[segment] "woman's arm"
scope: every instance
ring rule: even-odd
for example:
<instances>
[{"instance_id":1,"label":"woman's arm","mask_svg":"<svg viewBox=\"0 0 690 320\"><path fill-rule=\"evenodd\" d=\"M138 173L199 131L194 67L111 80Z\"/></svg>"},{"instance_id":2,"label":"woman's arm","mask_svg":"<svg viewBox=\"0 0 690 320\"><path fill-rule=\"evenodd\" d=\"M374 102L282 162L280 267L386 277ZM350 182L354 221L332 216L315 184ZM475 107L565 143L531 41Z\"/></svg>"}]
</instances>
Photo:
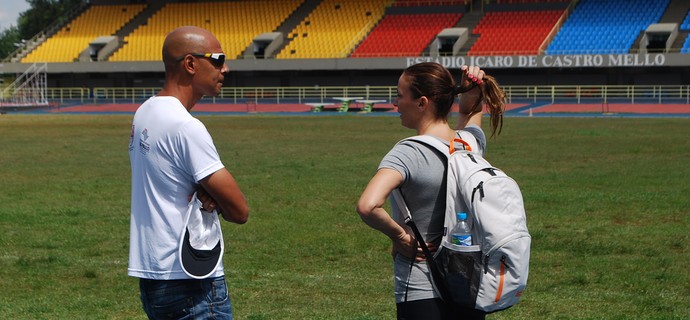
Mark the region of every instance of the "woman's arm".
<instances>
[{"instance_id":1,"label":"woman's arm","mask_svg":"<svg viewBox=\"0 0 690 320\"><path fill-rule=\"evenodd\" d=\"M379 170L370 181L359 199L357 206L357 211L364 222L371 227L381 232L390 238L393 242L393 247L394 253L400 253L409 258L413 258L416 253L416 241L412 235L404 228L392 219L390 215L386 212L383 206L390 193L403 182L403 178L400 173L392 169L383 168Z\"/></svg>"},{"instance_id":2,"label":"woman's arm","mask_svg":"<svg viewBox=\"0 0 690 320\"><path fill-rule=\"evenodd\" d=\"M461 88L466 88L471 87L471 90L465 92L460 95L459 110L459 114L455 129L459 130L471 124L481 127L481 123L483 107L483 103L481 102L482 96L481 87L485 73L480 67L463 65L461 68L462 74L460 85Z\"/></svg>"},{"instance_id":3,"label":"woman's arm","mask_svg":"<svg viewBox=\"0 0 690 320\"><path fill-rule=\"evenodd\" d=\"M475 125L481 128L483 112L479 112L472 114L468 109L476 104L477 100L481 99L481 91L479 85L467 92L461 95L460 100L460 110L457 123L456 124L455 129L458 130L462 129L468 125ZM480 105L482 104L480 101Z\"/></svg>"}]
</instances>

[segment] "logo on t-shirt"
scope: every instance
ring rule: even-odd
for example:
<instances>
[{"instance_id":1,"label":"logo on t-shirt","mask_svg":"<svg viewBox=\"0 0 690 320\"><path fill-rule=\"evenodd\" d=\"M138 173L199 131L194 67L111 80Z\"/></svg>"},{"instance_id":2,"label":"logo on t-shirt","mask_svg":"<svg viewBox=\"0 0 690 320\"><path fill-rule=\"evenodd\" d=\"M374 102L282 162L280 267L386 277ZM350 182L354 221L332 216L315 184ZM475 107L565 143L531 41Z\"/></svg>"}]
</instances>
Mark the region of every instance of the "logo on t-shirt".
<instances>
[{"instance_id":1,"label":"logo on t-shirt","mask_svg":"<svg viewBox=\"0 0 690 320\"><path fill-rule=\"evenodd\" d=\"M135 125L133 125L132 124L131 129L129 144L129 150L130 152L134 150L134 141L135 129Z\"/></svg>"},{"instance_id":2,"label":"logo on t-shirt","mask_svg":"<svg viewBox=\"0 0 690 320\"><path fill-rule=\"evenodd\" d=\"M150 144L146 141L149 137L148 132L149 131L145 128L141 133L139 141L139 146L140 152L144 155L146 155L150 150Z\"/></svg>"}]
</instances>

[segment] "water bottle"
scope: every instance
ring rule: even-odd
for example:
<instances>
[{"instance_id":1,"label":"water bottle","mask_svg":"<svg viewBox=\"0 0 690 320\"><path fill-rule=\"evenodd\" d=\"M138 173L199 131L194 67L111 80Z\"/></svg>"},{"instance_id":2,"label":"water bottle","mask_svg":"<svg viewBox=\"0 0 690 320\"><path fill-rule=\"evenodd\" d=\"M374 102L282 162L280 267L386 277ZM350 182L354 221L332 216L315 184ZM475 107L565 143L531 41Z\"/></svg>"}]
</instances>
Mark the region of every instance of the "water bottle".
<instances>
[{"instance_id":1,"label":"water bottle","mask_svg":"<svg viewBox=\"0 0 690 320\"><path fill-rule=\"evenodd\" d=\"M472 246L472 235L470 227L466 220L468 215L464 212L458 212L457 215L457 223L455 227L451 231L450 237L452 244L463 246Z\"/></svg>"}]
</instances>

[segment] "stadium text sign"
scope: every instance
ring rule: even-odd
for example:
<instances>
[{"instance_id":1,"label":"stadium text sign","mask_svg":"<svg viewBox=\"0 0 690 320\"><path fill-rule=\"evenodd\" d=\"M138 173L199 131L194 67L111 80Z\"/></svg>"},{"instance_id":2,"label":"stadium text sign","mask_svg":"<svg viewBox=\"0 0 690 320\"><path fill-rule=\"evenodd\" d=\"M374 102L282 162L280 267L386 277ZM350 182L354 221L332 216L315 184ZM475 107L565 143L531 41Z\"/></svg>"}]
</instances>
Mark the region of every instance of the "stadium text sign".
<instances>
[{"instance_id":1,"label":"stadium text sign","mask_svg":"<svg viewBox=\"0 0 690 320\"><path fill-rule=\"evenodd\" d=\"M442 57L407 57L407 66L423 62L436 62L448 68L458 68L463 65L475 65L490 68L543 68L596 67L631 67L654 66L667 66L667 56L664 54L597 54L593 55L554 55L532 56L464 56Z\"/></svg>"}]
</instances>

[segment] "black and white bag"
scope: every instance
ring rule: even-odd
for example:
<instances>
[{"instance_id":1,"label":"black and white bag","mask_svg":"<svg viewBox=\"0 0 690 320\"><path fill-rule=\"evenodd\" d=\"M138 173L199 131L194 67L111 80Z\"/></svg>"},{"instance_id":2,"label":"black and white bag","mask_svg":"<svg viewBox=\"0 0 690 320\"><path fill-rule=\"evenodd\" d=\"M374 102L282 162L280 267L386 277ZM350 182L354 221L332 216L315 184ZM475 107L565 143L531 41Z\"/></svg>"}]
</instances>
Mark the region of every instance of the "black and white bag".
<instances>
[{"instance_id":1,"label":"black and white bag","mask_svg":"<svg viewBox=\"0 0 690 320\"><path fill-rule=\"evenodd\" d=\"M435 137L423 135L403 139L418 142L437 150L447 157L447 189L444 235L439 248L433 257L426 246L424 240L414 224L400 191L396 189L392 194L393 199L412 229L427 258L436 291L447 302L467 308L472 308L489 313L506 309L519 302L527 282L529 267L531 237L528 232L522 194L516 182L501 170L493 166L478 153L472 152L472 146L464 140L457 138L453 141L463 143L464 149L454 150ZM456 225L456 216L457 212L466 212L472 230L473 246L459 246L451 243L449 231Z\"/></svg>"}]
</instances>

